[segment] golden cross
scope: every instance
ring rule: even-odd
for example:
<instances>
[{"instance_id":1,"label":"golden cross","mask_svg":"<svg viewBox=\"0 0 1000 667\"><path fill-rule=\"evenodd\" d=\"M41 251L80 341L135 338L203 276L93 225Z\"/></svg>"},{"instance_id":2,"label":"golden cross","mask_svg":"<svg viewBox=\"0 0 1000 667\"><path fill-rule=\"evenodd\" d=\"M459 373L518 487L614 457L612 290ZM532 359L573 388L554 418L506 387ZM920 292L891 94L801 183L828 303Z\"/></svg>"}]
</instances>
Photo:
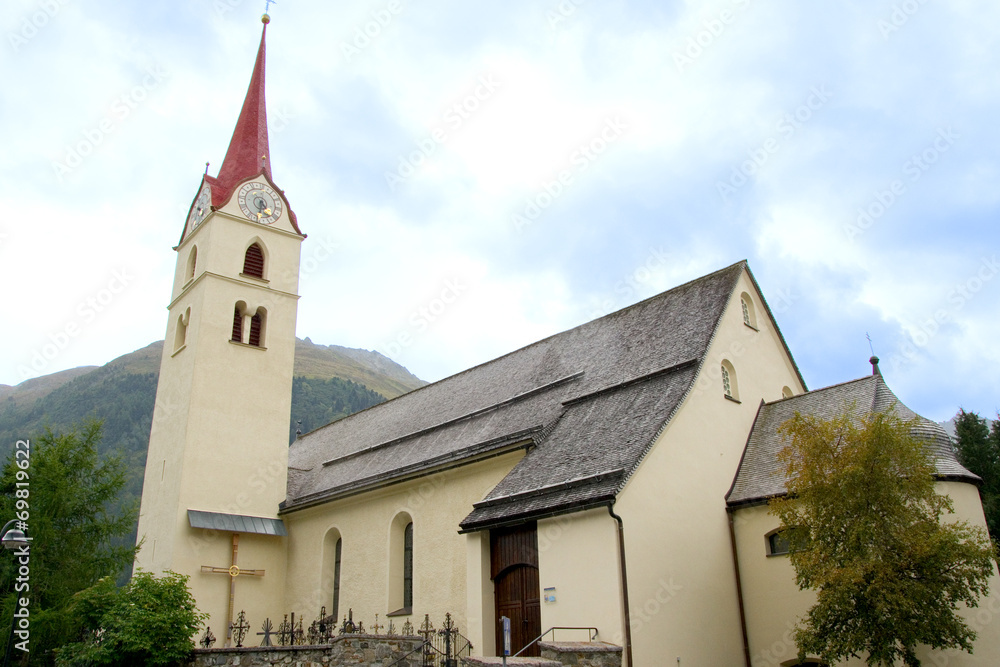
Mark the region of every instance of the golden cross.
<instances>
[{"instance_id":1,"label":"golden cross","mask_svg":"<svg viewBox=\"0 0 1000 667\"><path fill-rule=\"evenodd\" d=\"M208 566L201 566L201 571L211 573L221 573L230 575L230 589L228 611L228 618L227 633L225 645L227 647L231 645L233 622L234 600L235 584L237 577L241 575L258 576L264 576L265 570L249 569L241 569L237 564L239 533L234 533L232 537L232 557L231 564L228 568Z\"/></svg>"}]
</instances>

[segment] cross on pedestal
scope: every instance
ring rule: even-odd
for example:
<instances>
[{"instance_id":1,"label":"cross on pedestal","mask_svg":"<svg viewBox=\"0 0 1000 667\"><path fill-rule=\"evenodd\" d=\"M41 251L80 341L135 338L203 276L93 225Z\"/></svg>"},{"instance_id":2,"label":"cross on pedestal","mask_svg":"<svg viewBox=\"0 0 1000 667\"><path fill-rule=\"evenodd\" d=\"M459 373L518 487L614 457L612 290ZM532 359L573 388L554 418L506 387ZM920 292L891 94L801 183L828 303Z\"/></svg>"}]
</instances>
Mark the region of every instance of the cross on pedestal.
<instances>
[{"instance_id":1,"label":"cross on pedestal","mask_svg":"<svg viewBox=\"0 0 1000 667\"><path fill-rule=\"evenodd\" d=\"M228 614L227 635L225 645L227 647L231 646L232 637L235 583L238 576L242 575L255 576L264 576L265 570L249 569L241 569L237 564L239 534L235 532L232 536L232 555L231 564L228 568L208 566L201 566L201 572L227 574L230 576L230 589L228 609Z\"/></svg>"}]
</instances>

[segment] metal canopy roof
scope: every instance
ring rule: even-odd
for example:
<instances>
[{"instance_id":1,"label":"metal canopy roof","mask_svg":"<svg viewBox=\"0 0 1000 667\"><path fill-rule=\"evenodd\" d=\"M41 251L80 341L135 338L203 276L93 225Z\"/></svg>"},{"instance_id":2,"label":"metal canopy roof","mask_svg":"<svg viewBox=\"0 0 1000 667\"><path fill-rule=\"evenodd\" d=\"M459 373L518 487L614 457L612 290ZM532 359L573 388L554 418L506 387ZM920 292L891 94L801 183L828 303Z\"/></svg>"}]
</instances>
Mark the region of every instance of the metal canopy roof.
<instances>
[{"instance_id":1,"label":"metal canopy roof","mask_svg":"<svg viewBox=\"0 0 1000 667\"><path fill-rule=\"evenodd\" d=\"M278 536L287 536L287 531L282 520L273 518L265 518L194 510L188 509L189 524L193 528L198 528L215 530L227 532L255 534Z\"/></svg>"}]
</instances>

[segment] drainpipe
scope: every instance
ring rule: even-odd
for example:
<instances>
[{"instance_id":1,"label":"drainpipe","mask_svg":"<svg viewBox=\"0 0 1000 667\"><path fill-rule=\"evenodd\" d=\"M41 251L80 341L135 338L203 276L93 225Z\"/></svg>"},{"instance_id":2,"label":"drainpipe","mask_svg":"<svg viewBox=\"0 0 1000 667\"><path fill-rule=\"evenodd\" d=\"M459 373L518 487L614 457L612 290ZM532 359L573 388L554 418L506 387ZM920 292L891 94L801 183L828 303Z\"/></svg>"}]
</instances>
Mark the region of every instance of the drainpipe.
<instances>
[{"instance_id":1,"label":"drainpipe","mask_svg":"<svg viewBox=\"0 0 1000 667\"><path fill-rule=\"evenodd\" d=\"M618 523L618 537L620 568L620 574L622 590L622 600L624 612L624 640L625 644L624 649L628 667L633 667L630 613L626 566L626 558L623 521L621 517L615 514L613 507L614 503L612 502L607 505L610 516Z\"/></svg>"},{"instance_id":2,"label":"drainpipe","mask_svg":"<svg viewBox=\"0 0 1000 667\"><path fill-rule=\"evenodd\" d=\"M745 608L742 590L741 576L738 558L734 524L734 514L731 508L727 508L728 520L736 582L736 588L737 592L744 653L746 667L751 667L751 661L746 620L745 615Z\"/></svg>"}]
</instances>

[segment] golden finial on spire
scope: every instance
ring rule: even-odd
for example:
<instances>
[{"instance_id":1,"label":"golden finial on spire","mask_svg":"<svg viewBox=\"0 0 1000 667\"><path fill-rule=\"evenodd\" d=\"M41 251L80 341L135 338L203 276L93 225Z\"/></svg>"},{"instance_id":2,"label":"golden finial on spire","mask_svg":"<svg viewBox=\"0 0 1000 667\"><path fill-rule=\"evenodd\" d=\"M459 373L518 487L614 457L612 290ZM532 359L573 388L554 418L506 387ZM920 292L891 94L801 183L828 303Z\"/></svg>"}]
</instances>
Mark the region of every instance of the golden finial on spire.
<instances>
[{"instance_id":1,"label":"golden finial on spire","mask_svg":"<svg viewBox=\"0 0 1000 667\"><path fill-rule=\"evenodd\" d=\"M265 8L265 13L261 16L262 23L266 25L270 23L269 9L271 4L277 4L275 0L265 0L266 5Z\"/></svg>"}]
</instances>

